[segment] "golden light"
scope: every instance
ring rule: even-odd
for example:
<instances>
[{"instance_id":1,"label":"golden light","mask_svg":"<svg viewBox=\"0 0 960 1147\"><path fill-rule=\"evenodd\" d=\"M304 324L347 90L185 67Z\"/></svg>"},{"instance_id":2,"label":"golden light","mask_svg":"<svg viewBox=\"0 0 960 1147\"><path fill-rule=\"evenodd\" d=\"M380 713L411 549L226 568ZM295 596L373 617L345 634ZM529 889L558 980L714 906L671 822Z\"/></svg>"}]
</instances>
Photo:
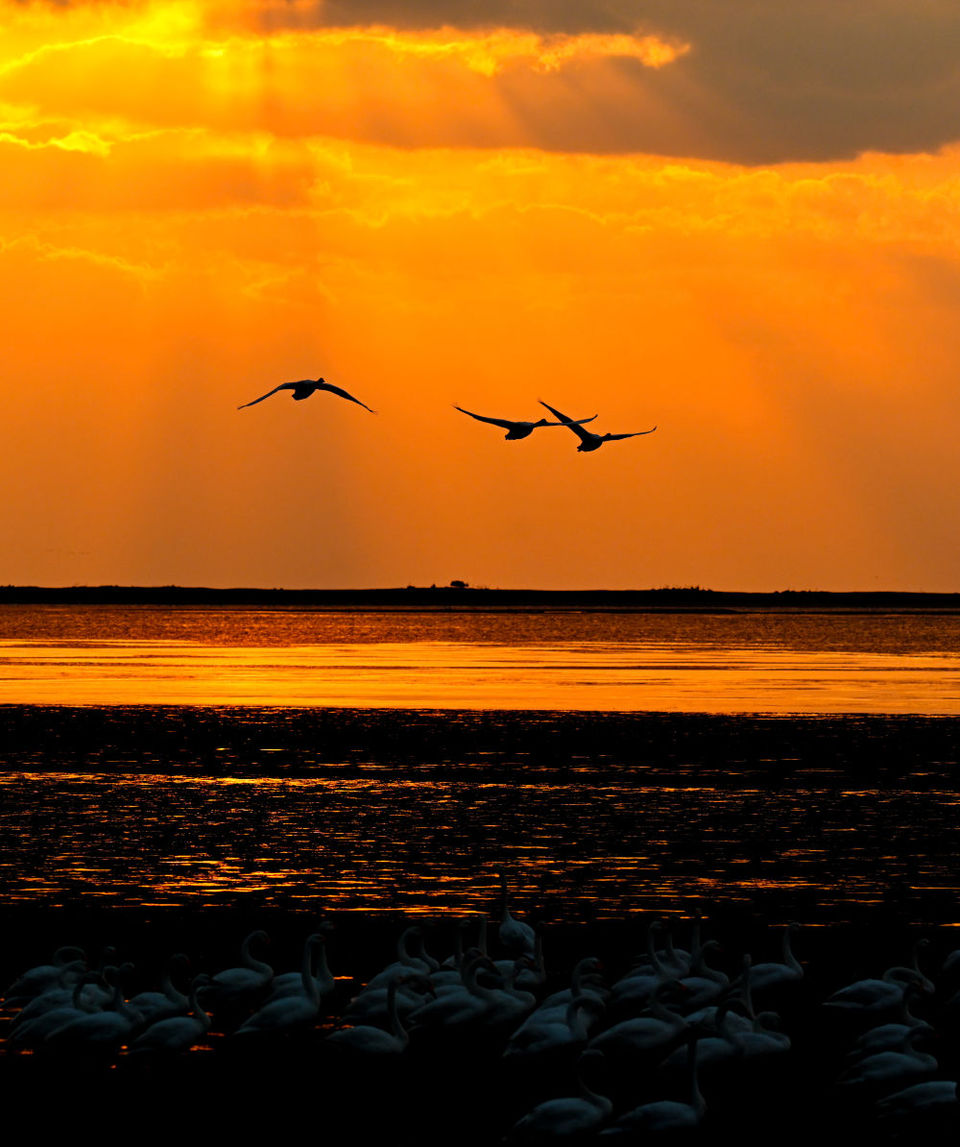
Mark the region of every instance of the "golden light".
<instances>
[{"instance_id":1,"label":"golden light","mask_svg":"<svg viewBox=\"0 0 960 1147\"><path fill-rule=\"evenodd\" d=\"M12 581L347 585L467 580L506 585L649 585L694 582L747 589L802 585L846 587L953 588L955 566L946 543L957 508L954 450L958 209L958 152L755 167L669 155L589 154L561 146L573 121L613 150L613 107L675 123L681 144L698 130L671 101L670 76L708 48L645 28L630 34L309 26L313 7L284 6L285 27L270 4L20 4L0 3L0 269L9 331L7 434L0 475L23 493L2 506L0 529L21 541L5 575ZM618 432L659 424L658 434L583 458L560 430L509 446L452 410L452 403L503 417L537 417L540 398ZM248 412L235 407L279 381L324 374L381 411L376 418L317 397L301 405L277 398Z\"/></svg>"}]
</instances>

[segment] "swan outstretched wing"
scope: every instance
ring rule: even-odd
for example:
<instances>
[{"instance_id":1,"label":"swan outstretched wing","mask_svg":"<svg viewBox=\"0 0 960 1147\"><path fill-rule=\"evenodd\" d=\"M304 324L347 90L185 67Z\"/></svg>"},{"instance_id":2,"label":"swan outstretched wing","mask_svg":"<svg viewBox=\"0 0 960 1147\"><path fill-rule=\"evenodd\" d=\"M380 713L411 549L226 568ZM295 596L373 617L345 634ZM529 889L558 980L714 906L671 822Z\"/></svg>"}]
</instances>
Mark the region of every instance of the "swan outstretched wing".
<instances>
[{"instance_id":1,"label":"swan outstretched wing","mask_svg":"<svg viewBox=\"0 0 960 1147\"><path fill-rule=\"evenodd\" d=\"M345 390L337 386L326 382L322 380L318 380L314 385L318 389L326 390L343 398L360 405L372 413L377 413L374 410Z\"/></svg>"},{"instance_id":2,"label":"swan outstretched wing","mask_svg":"<svg viewBox=\"0 0 960 1147\"><path fill-rule=\"evenodd\" d=\"M653 432L657 429L657 425L652 428L641 432L637 432L618 434L607 434L603 436L606 441L624 439L635 436L642 436Z\"/></svg>"},{"instance_id":3,"label":"swan outstretched wing","mask_svg":"<svg viewBox=\"0 0 960 1147\"><path fill-rule=\"evenodd\" d=\"M472 412L453 404L454 408L471 417L479 421L490 424L509 430L521 424L516 422L492 417L482 416Z\"/></svg>"},{"instance_id":4,"label":"swan outstretched wing","mask_svg":"<svg viewBox=\"0 0 960 1147\"><path fill-rule=\"evenodd\" d=\"M275 387L270 391L256 399L240 406L236 409L242 409L256 404L263 401L282 390L290 389L294 389L299 383L284 383Z\"/></svg>"},{"instance_id":5,"label":"swan outstretched wing","mask_svg":"<svg viewBox=\"0 0 960 1147\"><path fill-rule=\"evenodd\" d=\"M595 441L597 437L590 432L583 430L579 424L540 399L540 404L550 411L554 416L560 420L560 424L566 426L585 442Z\"/></svg>"},{"instance_id":6,"label":"swan outstretched wing","mask_svg":"<svg viewBox=\"0 0 960 1147\"><path fill-rule=\"evenodd\" d=\"M572 420L572 419L561 422L549 423L551 422L542 423L545 427L561 426L582 425L594 421L599 415L595 415L588 418L576 420Z\"/></svg>"}]
</instances>

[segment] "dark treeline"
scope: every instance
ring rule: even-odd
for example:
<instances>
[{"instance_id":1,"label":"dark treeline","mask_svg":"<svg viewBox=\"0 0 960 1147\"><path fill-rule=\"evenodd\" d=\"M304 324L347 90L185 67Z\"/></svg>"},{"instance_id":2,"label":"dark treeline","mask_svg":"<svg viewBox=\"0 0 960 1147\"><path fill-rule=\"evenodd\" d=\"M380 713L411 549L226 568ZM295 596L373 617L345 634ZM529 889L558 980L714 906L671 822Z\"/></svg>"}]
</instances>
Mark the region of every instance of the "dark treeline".
<instances>
[{"instance_id":1,"label":"dark treeline","mask_svg":"<svg viewBox=\"0 0 960 1147\"><path fill-rule=\"evenodd\" d=\"M366 589L332 589L222 588L167 586L70 586L66 587L0 586L0 604L44 604L263 607L268 606L325 609L434 609L561 610L692 611L715 612L758 609L799 610L861 610L960 611L960 593L866 592L836 592L813 590L786 590L767 593L728 592L692 587L669 587L641 590L549 590L477 588L456 582L443 586Z\"/></svg>"}]
</instances>

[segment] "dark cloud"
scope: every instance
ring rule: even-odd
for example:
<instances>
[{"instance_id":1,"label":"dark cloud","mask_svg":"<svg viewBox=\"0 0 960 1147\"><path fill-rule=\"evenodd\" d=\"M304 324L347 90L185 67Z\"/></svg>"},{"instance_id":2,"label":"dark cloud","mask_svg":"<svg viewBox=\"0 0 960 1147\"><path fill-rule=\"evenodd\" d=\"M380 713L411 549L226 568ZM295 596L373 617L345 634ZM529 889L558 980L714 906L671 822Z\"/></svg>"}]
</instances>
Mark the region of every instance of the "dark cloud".
<instances>
[{"instance_id":1,"label":"dark cloud","mask_svg":"<svg viewBox=\"0 0 960 1147\"><path fill-rule=\"evenodd\" d=\"M350 26L380 23L403 29L508 26L550 33L646 31L691 43L692 52L653 77L638 64L627 60L617 65L636 82L636 99L617 108L596 103L565 129L546 113L533 117L543 121L543 146L573 150L654 151L752 163L845 158L867 150L902 152L933 150L960 137L960 6L953 0L651 0L331 0L314 6L272 4L264 8L263 21L270 26ZM669 108L664 128L648 110L651 91L659 109ZM577 122L595 132L598 120L604 124L598 136L584 138Z\"/></svg>"},{"instance_id":2,"label":"dark cloud","mask_svg":"<svg viewBox=\"0 0 960 1147\"><path fill-rule=\"evenodd\" d=\"M554 150L597 153L637 152L754 164L847 159L865 151L900 153L932 151L960 139L960 7L956 0L319 0L315 3L274 0L239 0L210 8L208 34L215 38L249 31L251 18L261 32L383 25L407 32L450 27L468 31L503 27L533 31L542 35L638 32L689 45L690 51L657 70L631 58L582 59L551 76L507 67L476 85L461 84L470 101L442 100L430 87L442 66L423 63L402 84L367 95L364 87L347 117L310 95L302 109L283 107L276 131L330 133L404 146L531 146ZM372 50L367 48L350 75L385 75ZM494 105L511 111L511 122L488 113ZM92 6L123 9L123 1Z\"/></svg>"}]
</instances>

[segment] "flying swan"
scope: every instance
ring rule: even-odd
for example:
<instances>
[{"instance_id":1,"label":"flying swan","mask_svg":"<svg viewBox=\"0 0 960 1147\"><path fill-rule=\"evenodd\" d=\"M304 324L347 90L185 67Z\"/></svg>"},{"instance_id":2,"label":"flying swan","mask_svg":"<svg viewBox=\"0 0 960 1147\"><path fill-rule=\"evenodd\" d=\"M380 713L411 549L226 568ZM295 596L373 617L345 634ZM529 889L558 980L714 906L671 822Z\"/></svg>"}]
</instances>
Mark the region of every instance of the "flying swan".
<instances>
[{"instance_id":1,"label":"flying swan","mask_svg":"<svg viewBox=\"0 0 960 1147\"><path fill-rule=\"evenodd\" d=\"M262 396L237 408L243 409L261 402L279 392L285 390L293 391L292 398L296 401L301 401L308 398L318 391L327 391L362 406L373 414L377 412L342 388L326 382L322 377L316 380L302 380L280 384Z\"/></svg>"},{"instance_id":2,"label":"flying swan","mask_svg":"<svg viewBox=\"0 0 960 1147\"><path fill-rule=\"evenodd\" d=\"M544 418L535 422L525 421L516 421L484 416L471 412L454 404L455 409L479 421L507 429L506 440L518 440L528 437L537 428L569 424L568 420L557 422L551 422ZM598 415L589 418L578 420L578 424L593 421Z\"/></svg>"},{"instance_id":3,"label":"flying swan","mask_svg":"<svg viewBox=\"0 0 960 1147\"><path fill-rule=\"evenodd\" d=\"M548 410L581 439L581 443L578 447L578 452L588 452L598 450L605 442L649 434L656 430L656 426L647 431L618 434L610 434L598 435L586 430L575 421L562 414L557 410L541 400L541 405L545 406Z\"/></svg>"}]
</instances>

